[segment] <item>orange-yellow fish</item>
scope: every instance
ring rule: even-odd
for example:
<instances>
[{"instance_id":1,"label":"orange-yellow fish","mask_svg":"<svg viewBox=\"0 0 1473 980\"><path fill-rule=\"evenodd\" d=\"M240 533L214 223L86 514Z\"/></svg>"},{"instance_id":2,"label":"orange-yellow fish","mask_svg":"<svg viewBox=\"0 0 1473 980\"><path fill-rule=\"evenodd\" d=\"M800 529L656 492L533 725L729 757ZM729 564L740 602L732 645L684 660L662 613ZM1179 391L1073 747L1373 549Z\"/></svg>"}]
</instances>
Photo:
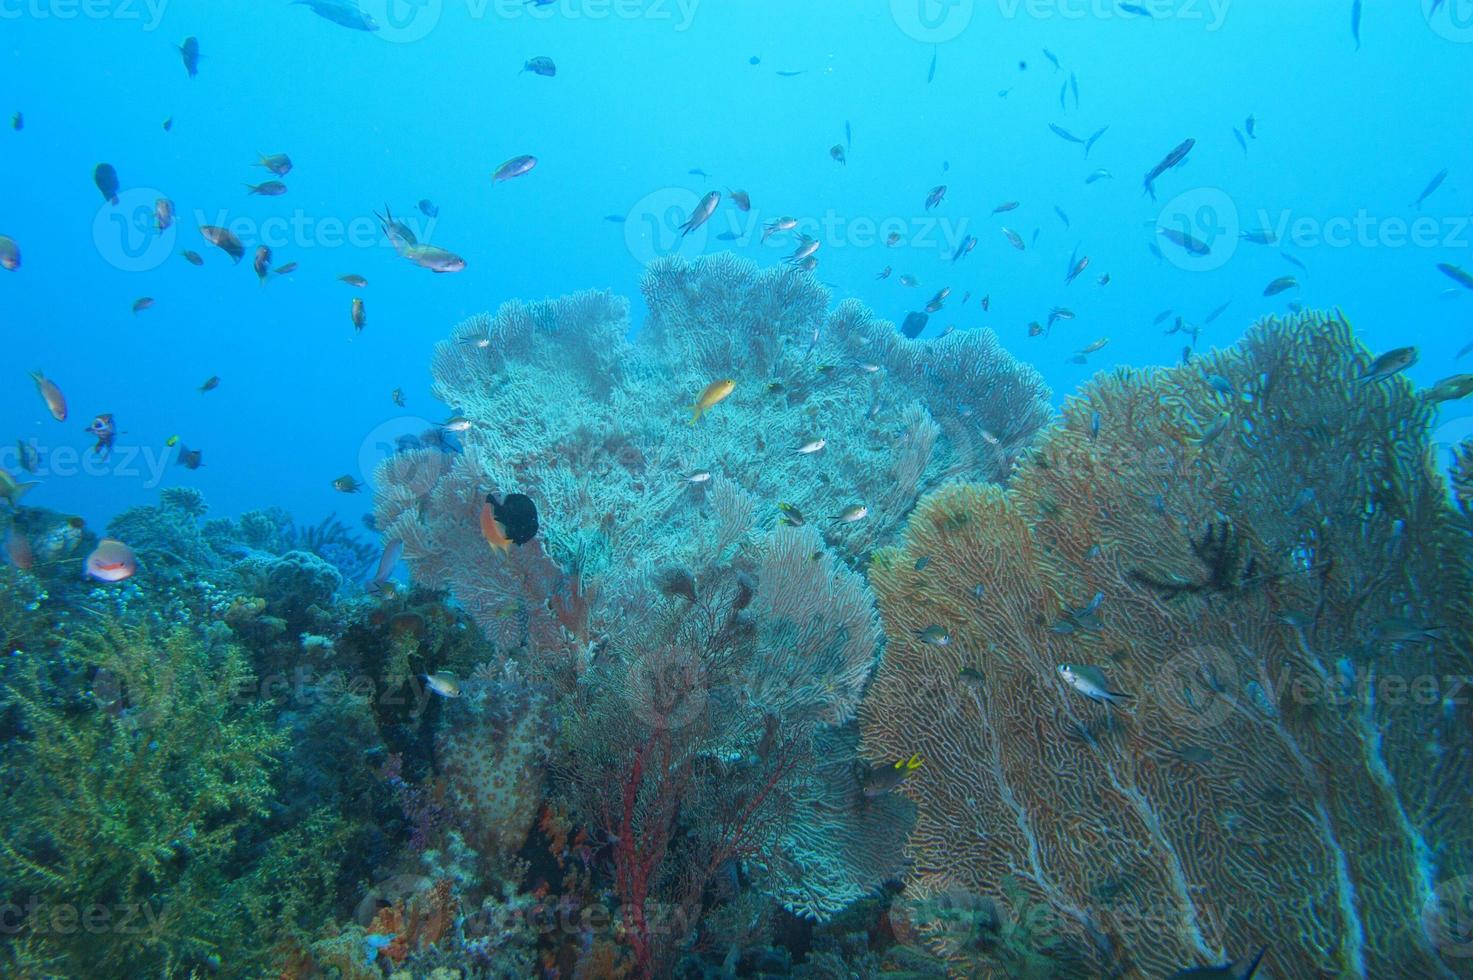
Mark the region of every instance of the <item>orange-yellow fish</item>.
<instances>
[{"instance_id":1,"label":"orange-yellow fish","mask_svg":"<svg viewBox=\"0 0 1473 980\"><path fill-rule=\"evenodd\" d=\"M31 376L54 419L58 421L65 421L67 417L67 405L65 397L58 387L51 381L45 378L41 372L32 372Z\"/></svg>"},{"instance_id":2,"label":"orange-yellow fish","mask_svg":"<svg viewBox=\"0 0 1473 980\"><path fill-rule=\"evenodd\" d=\"M694 425L701 415L728 397L734 389L736 382L732 379L720 379L709 384L698 397L693 408L693 415L689 424Z\"/></svg>"},{"instance_id":3,"label":"orange-yellow fish","mask_svg":"<svg viewBox=\"0 0 1473 980\"><path fill-rule=\"evenodd\" d=\"M490 546L503 552L508 552L512 543L495 517L491 503L487 502L482 505L479 518L481 532Z\"/></svg>"}]
</instances>

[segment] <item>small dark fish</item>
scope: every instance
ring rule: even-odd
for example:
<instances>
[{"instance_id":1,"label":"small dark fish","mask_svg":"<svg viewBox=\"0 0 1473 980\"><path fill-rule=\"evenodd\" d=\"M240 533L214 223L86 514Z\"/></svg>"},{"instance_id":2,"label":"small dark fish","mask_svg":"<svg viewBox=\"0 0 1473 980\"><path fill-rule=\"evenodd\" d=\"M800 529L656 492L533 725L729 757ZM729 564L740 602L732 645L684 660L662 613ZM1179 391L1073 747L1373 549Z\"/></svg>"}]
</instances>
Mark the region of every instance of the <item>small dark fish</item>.
<instances>
[{"instance_id":1,"label":"small dark fish","mask_svg":"<svg viewBox=\"0 0 1473 980\"><path fill-rule=\"evenodd\" d=\"M1179 165L1187 156L1195 145L1195 139L1188 138L1176 147L1145 175L1144 182L1144 189L1155 201L1154 181L1167 171Z\"/></svg>"},{"instance_id":2,"label":"small dark fish","mask_svg":"<svg viewBox=\"0 0 1473 980\"><path fill-rule=\"evenodd\" d=\"M749 65L755 66L761 64L761 58L755 55L750 57L748 61Z\"/></svg>"},{"instance_id":3,"label":"small dark fish","mask_svg":"<svg viewBox=\"0 0 1473 980\"><path fill-rule=\"evenodd\" d=\"M1251 980L1257 969L1266 951L1266 947L1261 949L1250 959L1213 966L1183 969L1171 975L1167 980Z\"/></svg>"},{"instance_id":4,"label":"small dark fish","mask_svg":"<svg viewBox=\"0 0 1473 980\"><path fill-rule=\"evenodd\" d=\"M1147 8L1139 4L1124 2L1118 4L1120 10L1134 16L1144 17L1148 19L1154 19L1154 14Z\"/></svg>"},{"instance_id":5,"label":"small dark fish","mask_svg":"<svg viewBox=\"0 0 1473 980\"><path fill-rule=\"evenodd\" d=\"M379 30L377 22L366 12L360 8L356 0L292 0L292 5L305 5L321 17L331 22L351 29L371 32Z\"/></svg>"},{"instance_id":6,"label":"small dark fish","mask_svg":"<svg viewBox=\"0 0 1473 980\"><path fill-rule=\"evenodd\" d=\"M922 312L911 312L906 317L901 327L901 332L906 338L914 340L925 330L929 318L927 314Z\"/></svg>"},{"instance_id":7,"label":"small dark fish","mask_svg":"<svg viewBox=\"0 0 1473 980\"><path fill-rule=\"evenodd\" d=\"M933 52L933 57L930 63L927 78L927 84L933 82L935 76L939 54L939 45Z\"/></svg>"},{"instance_id":8,"label":"small dark fish","mask_svg":"<svg viewBox=\"0 0 1473 980\"><path fill-rule=\"evenodd\" d=\"M1077 78L1074 72L1070 71L1069 84L1076 110L1079 108L1079 92Z\"/></svg>"},{"instance_id":9,"label":"small dark fish","mask_svg":"<svg viewBox=\"0 0 1473 980\"><path fill-rule=\"evenodd\" d=\"M1251 115L1245 120L1244 130L1249 138L1256 140L1256 120L1255 116Z\"/></svg>"},{"instance_id":10,"label":"small dark fish","mask_svg":"<svg viewBox=\"0 0 1473 980\"><path fill-rule=\"evenodd\" d=\"M1085 180L1086 184L1092 184L1097 181L1103 179L1113 179L1113 175L1110 171L1103 169L1097 169L1087 176Z\"/></svg>"},{"instance_id":11,"label":"small dark fish","mask_svg":"<svg viewBox=\"0 0 1473 980\"><path fill-rule=\"evenodd\" d=\"M846 149L852 148L852 135L850 122L846 119L845 124L845 143Z\"/></svg>"},{"instance_id":12,"label":"small dark fish","mask_svg":"<svg viewBox=\"0 0 1473 980\"><path fill-rule=\"evenodd\" d=\"M185 260L196 266L202 266L204 262L203 258L196 252L192 250L184 250L179 253Z\"/></svg>"},{"instance_id":13,"label":"small dark fish","mask_svg":"<svg viewBox=\"0 0 1473 980\"><path fill-rule=\"evenodd\" d=\"M284 183L278 180L269 180L256 185L245 184L249 194L269 197L280 196L286 193L288 189Z\"/></svg>"},{"instance_id":14,"label":"small dark fish","mask_svg":"<svg viewBox=\"0 0 1473 980\"><path fill-rule=\"evenodd\" d=\"M1204 325L1208 325L1215 321L1218 317L1228 309L1232 301L1230 300L1225 302L1208 314L1204 321Z\"/></svg>"},{"instance_id":15,"label":"small dark fish","mask_svg":"<svg viewBox=\"0 0 1473 980\"><path fill-rule=\"evenodd\" d=\"M190 78L196 77L200 55L199 43L196 37L191 36L186 38L179 47L184 66Z\"/></svg>"},{"instance_id":16,"label":"small dark fish","mask_svg":"<svg viewBox=\"0 0 1473 980\"><path fill-rule=\"evenodd\" d=\"M1194 256L1205 256L1211 253L1210 246L1187 233L1174 228L1160 228L1158 233Z\"/></svg>"},{"instance_id":17,"label":"small dark fish","mask_svg":"<svg viewBox=\"0 0 1473 980\"><path fill-rule=\"evenodd\" d=\"M721 196L720 192L711 191L704 196L693 211L690 217L680 226L684 237L703 225L711 216L720 202Z\"/></svg>"},{"instance_id":18,"label":"small dark fish","mask_svg":"<svg viewBox=\"0 0 1473 980\"><path fill-rule=\"evenodd\" d=\"M272 257L272 251L267 245L261 245L256 248L253 259L253 268L263 286L270 273L270 265Z\"/></svg>"},{"instance_id":19,"label":"small dark fish","mask_svg":"<svg viewBox=\"0 0 1473 980\"><path fill-rule=\"evenodd\" d=\"M914 567L915 571L922 571L930 564L930 556L923 556L915 560Z\"/></svg>"},{"instance_id":20,"label":"small dark fish","mask_svg":"<svg viewBox=\"0 0 1473 980\"><path fill-rule=\"evenodd\" d=\"M1071 225L1070 217L1066 214L1060 206L1055 206L1054 211L1063 223L1067 230Z\"/></svg>"},{"instance_id":21,"label":"small dark fish","mask_svg":"<svg viewBox=\"0 0 1473 980\"><path fill-rule=\"evenodd\" d=\"M366 314L365 305L361 297L354 297L351 306L351 320L356 332L361 333L366 324Z\"/></svg>"},{"instance_id":22,"label":"small dark fish","mask_svg":"<svg viewBox=\"0 0 1473 980\"><path fill-rule=\"evenodd\" d=\"M831 158L842 165L846 165L846 153L843 144L836 144L830 148L829 153Z\"/></svg>"},{"instance_id":23,"label":"small dark fish","mask_svg":"<svg viewBox=\"0 0 1473 980\"><path fill-rule=\"evenodd\" d=\"M1361 48L1362 0L1353 0L1351 16L1352 35L1355 41L1355 48L1358 52Z\"/></svg>"},{"instance_id":24,"label":"small dark fish","mask_svg":"<svg viewBox=\"0 0 1473 980\"><path fill-rule=\"evenodd\" d=\"M953 264L972 252L979 240L974 236L969 235L964 237L957 247L953 254L952 258ZM885 276L890 272L887 266Z\"/></svg>"},{"instance_id":25,"label":"small dark fish","mask_svg":"<svg viewBox=\"0 0 1473 980\"><path fill-rule=\"evenodd\" d=\"M539 76L550 77L555 76L557 69L552 58L544 56L537 56L526 61L521 72L531 72Z\"/></svg>"},{"instance_id":26,"label":"small dark fish","mask_svg":"<svg viewBox=\"0 0 1473 980\"><path fill-rule=\"evenodd\" d=\"M418 204L419 210L426 216L432 218L438 217L439 209L433 202L428 199L422 199Z\"/></svg>"},{"instance_id":27,"label":"small dark fish","mask_svg":"<svg viewBox=\"0 0 1473 980\"><path fill-rule=\"evenodd\" d=\"M1466 288L1473 290L1473 275L1458 266L1447 263L1441 263L1436 267L1443 273Z\"/></svg>"},{"instance_id":28,"label":"small dark fish","mask_svg":"<svg viewBox=\"0 0 1473 980\"><path fill-rule=\"evenodd\" d=\"M1275 245L1278 241L1276 233L1271 230L1258 230L1244 231L1240 233L1240 239L1248 243L1267 246Z\"/></svg>"},{"instance_id":29,"label":"small dark fish","mask_svg":"<svg viewBox=\"0 0 1473 980\"><path fill-rule=\"evenodd\" d=\"M929 192L925 201L925 209L929 211L939 205L944 198L947 191L947 185L942 184L935 187Z\"/></svg>"},{"instance_id":30,"label":"small dark fish","mask_svg":"<svg viewBox=\"0 0 1473 980\"><path fill-rule=\"evenodd\" d=\"M24 129L24 118L22 112L18 111L12 115L11 124L13 130L18 132Z\"/></svg>"},{"instance_id":31,"label":"small dark fish","mask_svg":"<svg viewBox=\"0 0 1473 980\"><path fill-rule=\"evenodd\" d=\"M1008 228L1004 227L1002 231L1014 248L1020 251L1025 251L1025 243L1018 233Z\"/></svg>"},{"instance_id":32,"label":"small dark fish","mask_svg":"<svg viewBox=\"0 0 1473 980\"><path fill-rule=\"evenodd\" d=\"M135 314L148 309L154 305L155 301L152 297L141 297L132 303L132 313Z\"/></svg>"},{"instance_id":33,"label":"small dark fish","mask_svg":"<svg viewBox=\"0 0 1473 980\"><path fill-rule=\"evenodd\" d=\"M1247 142L1241 131L1235 126L1233 128L1233 133L1236 140L1246 155L1248 149Z\"/></svg>"},{"instance_id":34,"label":"small dark fish","mask_svg":"<svg viewBox=\"0 0 1473 980\"><path fill-rule=\"evenodd\" d=\"M1377 357L1358 379L1363 382L1370 383L1378 382L1391 377L1414 365L1418 359L1418 351L1416 347L1408 346L1391 350Z\"/></svg>"},{"instance_id":35,"label":"small dark fish","mask_svg":"<svg viewBox=\"0 0 1473 980\"><path fill-rule=\"evenodd\" d=\"M1018 201L1008 201L998 205L993 209L992 214L996 214L1008 212L1016 209L1020 206Z\"/></svg>"},{"instance_id":36,"label":"small dark fish","mask_svg":"<svg viewBox=\"0 0 1473 980\"><path fill-rule=\"evenodd\" d=\"M1061 138L1069 142L1083 145L1086 141L1076 136L1062 127L1055 124L1049 123L1049 129Z\"/></svg>"},{"instance_id":37,"label":"small dark fish","mask_svg":"<svg viewBox=\"0 0 1473 980\"><path fill-rule=\"evenodd\" d=\"M297 270L299 264L295 261L291 261L275 269L273 274L279 276L288 275Z\"/></svg>"},{"instance_id":38,"label":"small dark fish","mask_svg":"<svg viewBox=\"0 0 1473 980\"><path fill-rule=\"evenodd\" d=\"M1264 297L1271 297L1282 293L1290 289L1298 288L1299 284L1296 278L1291 276L1285 276L1274 280L1268 284L1263 293Z\"/></svg>"},{"instance_id":39,"label":"small dark fish","mask_svg":"<svg viewBox=\"0 0 1473 980\"><path fill-rule=\"evenodd\" d=\"M533 155L520 155L507 160L493 173L492 178L494 182L502 182L526 174L534 168L538 161Z\"/></svg>"},{"instance_id":40,"label":"small dark fish","mask_svg":"<svg viewBox=\"0 0 1473 980\"><path fill-rule=\"evenodd\" d=\"M1304 271L1308 271L1304 263L1289 253L1281 251L1281 255L1286 261Z\"/></svg>"},{"instance_id":41,"label":"small dark fish","mask_svg":"<svg viewBox=\"0 0 1473 980\"><path fill-rule=\"evenodd\" d=\"M611 215L605 215L603 220L613 223L625 223L627 219L625 215L609 214Z\"/></svg>"},{"instance_id":42,"label":"small dark fish","mask_svg":"<svg viewBox=\"0 0 1473 980\"><path fill-rule=\"evenodd\" d=\"M781 77L793 77L806 73L802 70L784 71L779 70L775 73Z\"/></svg>"},{"instance_id":43,"label":"small dark fish","mask_svg":"<svg viewBox=\"0 0 1473 980\"><path fill-rule=\"evenodd\" d=\"M749 194L744 190L738 189L736 190L729 190L728 195L733 204L742 212L748 212L751 206Z\"/></svg>"},{"instance_id":44,"label":"small dark fish","mask_svg":"<svg viewBox=\"0 0 1473 980\"><path fill-rule=\"evenodd\" d=\"M1076 262L1066 275L1065 284L1069 285L1090 265L1090 257L1084 256Z\"/></svg>"},{"instance_id":45,"label":"small dark fish","mask_svg":"<svg viewBox=\"0 0 1473 980\"><path fill-rule=\"evenodd\" d=\"M737 241L742 237L740 233L731 231L721 233L717 236L718 240L725 241Z\"/></svg>"},{"instance_id":46,"label":"small dark fish","mask_svg":"<svg viewBox=\"0 0 1473 980\"><path fill-rule=\"evenodd\" d=\"M0 233L0 267L8 271L17 271L21 265L21 254L18 244L10 237Z\"/></svg>"},{"instance_id":47,"label":"small dark fish","mask_svg":"<svg viewBox=\"0 0 1473 980\"><path fill-rule=\"evenodd\" d=\"M1047 49L1043 49L1043 53L1057 71L1061 71L1062 69L1059 59L1051 52Z\"/></svg>"},{"instance_id":48,"label":"small dark fish","mask_svg":"<svg viewBox=\"0 0 1473 980\"><path fill-rule=\"evenodd\" d=\"M288 154L283 153L268 155L261 155L258 161L255 165L265 168L277 177L283 177L289 174L294 166Z\"/></svg>"},{"instance_id":49,"label":"small dark fish","mask_svg":"<svg viewBox=\"0 0 1473 980\"><path fill-rule=\"evenodd\" d=\"M1171 317L1174 311L1170 309L1167 309L1158 314L1155 318L1153 322L1154 325L1159 325Z\"/></svg>"},{"instance_id":50,"label":"small dark fish","mask_svg":"<svg viewBox=\"0 0 1473 980\"><path fill-rule=\"evenodd\" d=\"M178 464L183 466L190 470L197 470L202 464L202 451L198 450L190 450L181 443L178 459Z\"/></svg>"},{"instance_id":51,"label":"small dark fish","mask_svg":"<svg viewBox=\"0 0 1473 980\"><path fill-rule=\"evenodd\" d=\"M201 234L207 241L223 250L237 263L244 257L244 246L236 235L227 228L205 225L200 228Z\"/></svg>"},{"instance_id":52,"label":"small dark fish","mask_svg":"<svg viewBox=\"0 0 1473 980\"><path fill-rule=\"evenodd\" d=\"M221 380L219 376L211 376L197 389L201 395L218 388Z\"/></svg>"},{"instance_id":53,"label":"small dark fish","mask_svg":"<svg viewBox=\"0 0 1473 980\"><path fill-rule=\"evenodd\" d=\"M107 163L100 163L94 169L94 181L105 200L115 206L119 203L118 198L119 181L117 173L114 167Z\"/></svg>"},{"instance_id":54,"label":"small dark fish","mask_svg":"<svg viewBox=\"0 0 1473 980\"><path fill-rule=\"evenodd\" d=\"M173 120L172 116L167 118L162 122L162 127L165 132L171 131L173 127Z\"/></svg>"},{"instance_id":55,"label":"small dark fish","mask_svg":"<svg viewBox=\"0 0 1473 980\"><path fill-rule=\"evenodd\" d=\"M1441 186L1448 175L1448 170L1444 168L1432 178L1423 191L1413 204L1413 206L1420 210L1423 202Z\"/></svg>"},{"instance_id":56,"label":"small dark fish","mask_svg":"<svg viewBox=\"0 0 1473 980\"><path fill-rule=\"evenodd\" d=\"M700 168L693 168L687 171L688 175L697 176L709 179L712 175Z\"/></svg>"},{"instance_id":57,"label":"small dark fish","mask_svg":"<svg viewBox=\"0 0 1473 980\"><path fill-rule=\"evenodd\" d=\"M333 480L331 484L334 490L343 493L355 493L360 492L365 485L358 481L350 474L346 474Z\"/></svg>"},{"instance_id":58,"label":"small dark fish","mask_svg":"<svg viewBox=\"0 0 1473 980\"><path fill-rule=\"evenodd\" d=\"M990 294L985 294L980 303L983 312L990 312Z\"/></svg>"}]
</instances>

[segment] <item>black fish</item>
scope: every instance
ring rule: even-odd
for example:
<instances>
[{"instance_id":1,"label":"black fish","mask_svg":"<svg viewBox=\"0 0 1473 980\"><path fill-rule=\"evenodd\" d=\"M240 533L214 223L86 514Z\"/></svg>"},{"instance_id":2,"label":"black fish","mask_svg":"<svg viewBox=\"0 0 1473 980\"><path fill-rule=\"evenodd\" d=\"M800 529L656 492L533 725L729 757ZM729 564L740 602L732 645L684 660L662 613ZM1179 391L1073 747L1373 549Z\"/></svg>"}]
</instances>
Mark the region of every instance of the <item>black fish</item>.
<instances>
[{"instance_id":1,"label":"black fish","mask_svg":"<svg viewBox=\"0 0 1473 980\"><path fill-rule=\"evenodd\" d=\"M99 163L94 170L94 181L103 197L115 206L119 203L117 194L119 187L119 182L117 172L109 163Z\"/></svg>"},{"instance_id":2,"label":"black fish","mask_svg":"<svg viewBox=\"0 0 1473 980\"><path fill-rule=\"evenodd\" d=\"M366 12L362 10L354 0L292 0L293 5L304 5L323 18L347 28L371 32L379 29L377 22Z\"/></svg>"},{"instance_id":3,"label":"black fish","mask_svg":"<svg viewBox=\"0 0 1473 980\"><path fill-rule=\"evenodd\" d=\"M183 63L190 78L196 77L200 54L199 42L196 37L191 36L186 38L179 47Z\"/></svg>"},{"instance_id":4,"label":"black fish","mask_svg":"<svg viewBox=\"0 0 1473 980\"><path fill-rule=\"evenodd\" d=\"M494 517L501 525L509 539L519 545L527 543L535 537L539 529L538 515L535 504L528 496L518 493L512 493L504 496L499 503L489 494L486 501L491 504Z\"/></svg>"},{"instance_id":5,"label":"black fish","mask_svg":"<svg viewBox=\"0 0 1473 980\"><path fill-rule=\"evenodd\" d=\"M909 339L916 339L925 329L928 323L929 317L925 312L911 312L906 317L901 328L903 335Z\"/></svg>"},{"instance_id":6,"label":"black fish","mask_svg":"<svg viewBox=\"0 0 1473 980\"><path fill-rule=\"evenodd\" d=\"M421 212L428 217L433 218L438 217L439 209L433 202L427 199L424 199L418 202L418 206Z\"/></svg>"},{"instance_id":7,"label":"black fish","mask_svg":"<svg viewBox=\"0 0 1473 980\"><path fill-rule=\"evenodd\" d=\"M550 57L542 56L537 56L525 62L523 72L530 71L538 75L546 77L554 77L556 73L556 67L554 62Z\"/></svg>"},{"instance_id":8,"label":"black fish","mask_svg":"<svg viewBox=\"0 0 1473 980\"><path fill-rule=\"evenodd\" d=\"M1144 177L1144 187L1146 192L1150 194L1151 198L1155 200L1154 181L1168 170L1180 164L1190 152L1196 143L1194 139L1188 138L1176 147Z\"/></svg>"}]
</instances>

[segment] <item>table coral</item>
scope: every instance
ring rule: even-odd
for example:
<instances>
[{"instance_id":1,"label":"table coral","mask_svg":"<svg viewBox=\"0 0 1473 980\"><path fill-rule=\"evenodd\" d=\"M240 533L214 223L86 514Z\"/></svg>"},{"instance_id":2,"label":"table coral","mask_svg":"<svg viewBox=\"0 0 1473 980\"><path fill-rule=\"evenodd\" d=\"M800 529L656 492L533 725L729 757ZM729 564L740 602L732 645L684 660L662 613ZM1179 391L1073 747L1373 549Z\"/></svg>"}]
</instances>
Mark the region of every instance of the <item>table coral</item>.
<instances>
[{"instance_id":1,"label":"table coral","mask_svg":"<svg viewBox=\"0 0 1473 980\"><path fill-rule=\"evenodd\" d=\"M890 643L861 713L865 750L876 763L921 753L926 764L899 789L918 803L909 893L921 903L956 890L984 899L1006 921L958 940L940 920L919 923L954 960L983 976L1010 976L1043 960L1058 975L1158 976L1268 946L1265 964L1277 976L1454 976L1467 967L1436 933L1406 926L1437 917L1449 887L1466 889L1473 853L1466 789L1473 766L1473 729L1459 679L1473 674L1470 549L1428 448L1432 410L1403 379L1358 382L1371 359L1341 317L1312 316L1258 324L1237 347L1169 370L1122 370L1090 382L1022 465L1011 487L950 486L925 499L910 522L904 546L876 554L871 574ZM1128 699L1119 707L1091 702L1059 679L1062 662L1097 666ZM921 642L920 633L937 624L951 635L947 646Z\"/></svg>"}]
</instances>

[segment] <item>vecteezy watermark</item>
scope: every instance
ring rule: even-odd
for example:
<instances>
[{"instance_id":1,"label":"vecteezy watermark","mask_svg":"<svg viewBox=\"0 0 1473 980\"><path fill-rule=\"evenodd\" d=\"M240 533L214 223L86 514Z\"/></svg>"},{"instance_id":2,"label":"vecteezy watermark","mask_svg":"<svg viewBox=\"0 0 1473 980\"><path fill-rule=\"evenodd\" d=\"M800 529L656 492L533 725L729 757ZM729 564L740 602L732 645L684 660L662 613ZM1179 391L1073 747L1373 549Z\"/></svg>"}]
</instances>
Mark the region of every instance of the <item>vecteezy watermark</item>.
<instances>
[{"instance_id":1,"label":"vecteezy watermark","mask_svg":"<svg viewBox=\"0 0 1473 980\"><path fill-rule=\"evenodd\" d=\"M701 0L466 0L471 19L476 20L492 17L508 20L522 19L545 20L557 19L594 21L625 20L669 21L677 32L683 32L691 27Z\"/></svg>"},{"instance_id":2,"label":"vecteezy watermark","mask_svg":"<svg viewBox=\"0 0 1473 980\"><path fill-rule=\"evenodd\" d=\"M687 261L703 253L709 233L709 221L690 228L686 227L701 204L702 196L694 191L679 187L665 187L645 195L629 209L623 223L625 245L632 257L642 265L670 255L678 255Z\"/></svg>"},{"instance_id":3,"label":"vecteezy watermark","mask_svg":"<svg viewBox=\"0 0 1473 980\"><path fill-rule=\"evenodd\" d=\"M1162 711L1184 727L1200 730L1213 728L1225 722L1234 710L1233 697L1239 689L1239 671L1230 654L1221 648L1206 646L1192 646L1167 661L1149 686L1151 699L1161 706Z\"/></svg>"},{"instance_id":4,"label":"vecteezy watermark","mask_svg":"<svg viewBox=\"0 0 1473 980\"><path fill-rule=\"evenodd\" d=\"M24 905L11 902L0 903L0 935L15 935L20 933L57 935L94 934L142 934L157 930L160 911L147 903L49 903L33 895Z\"/></svg>"},{"instance_id":5,"label":"vecteezy watermark","mask_svg":"<svg viewBox=\"0 0 1473 980\"><path fill-rule=\"evenodd\" d=\"M262 219L232 214L227 210L196 209L188 214L174 214L160 205L169 201L163 193L153 188L135 188L119 194L118 204L104 203L93 218L93 242L100 256L111 266L125 272L147 272L157 268L175 256L181 224L222 228L235 237L247 254L264 245L273 250L355 248L394 248L394 243L385 232L384 220L391 218L399 234L406 231L421 243L430 241L437 221L420 213L344 216L310 214L300 209ZM207 255L217 247L205 240L192 248ZM160 213L170 214L170 220L161 227Z\"/></svg>"},{"instance_id":6,"label":"vecteezy watermark","mask_svg":"<svg viewBox=\"0 0 1473 980\"><path fill-rule=\"evenodd\" d=\"M1390 216L1375 215L1363 208L1348 214L1324 216L1296 214L1292 209L1242 211L1229 194L1218 188L1198 187L1179 194L1162 207L1153 225L1158 247L1167 260L1188 271L1203 272L1222 268L1244 246L1307 249L1391 249L1466 250L1473 246L1473 214Z\"/></svg>"},{"instance_id":7,"label":"vecteezy watermark","mask_svg":"<svg viewBox=\"0 0 1473 980\"><path fill-rule=\"evenodd\" d=\"M1420 0L1422 13L1430 28L1437 34L1447 40L1457 43L1473 43L1473 0Z\"/></svg>"},{"instance_id":8,"label":"vecteezy watermark","mask_svg":"<svg viewBox=\"0 0 1473 980\"><path fill-rule=\"evenodd\" d=\"M1441 882L1425 902L1422 911L1422 924L1427 936L1443 959L1461 959L1473 957L1473 876L1464 875Z\"/></svg>"},{"instance_id":9,"label":"vecteezy watermark","mask_svg":"<svg viewBox=\"0 0 1473 980\"><path fill-rule=\"evenodd\" d=\"M1022 17L1035 20L1055 20L1074 21L1119 19L1188 22L1203 23L1208 32L1215 32L1224 25L1232 0L1137 0L1131 3L1121 3L1116 0L996 0L999 14L1010 21Z\"/></svg>"},{"instance_id":10,"label":"vecteezy watermark","mask_svg":"<svg viewBox=\"0 0 1473 980\"><path fill-rule=\"evenodd\" d=\"M0 22L26 19L41 21L110 20L136 22L142 25L142 30L151 32L159 28L169 0L0 0Z\"/></svg>"},{"instance_id":11,"label":"vecteezy watermark","mask_svg":"<svg viewBox=\"0 0 1473 980\"><path fill-rule=\"evenodd\" d=\"M358 0L359 10L375 24L374 36L392 43L410 43L424 39L439 25L443 12L443 0Z\"/></svg>"},{"instance_id":12,"label":"vecteezy watermark","mask_svg":"<svg viewBox=\"0 0 1473 980\"><path fill-rule=\"evenodd\" d=\"M35 461L34 471L22 466L21 447L15 444L0 444L0 467L24 480L69 479L79 476L142 480L144 489L153 489L160 486L169 467L173 450L164 446L143 446L121 442L115 443L109 452L101 453L71 445L50 446L36 439L25 440L26 455Z\"/></svg>"},{"instance_id":13,"label":"vecteezy watermark","mask_svg":"<svg viewBox=\"0 0 1473 980\"><path fill-rule=\"evenodd\" d=\"M1179 194L1163 205L1156 220L1156 233L1160 250L1170 262L1188 271L1205 272L1221 268L1231 259L1239 243L1240 230L1238 210L1231 196L1219 188L1197 188Z\"/></svg>"},{"instance_id":14,"label":"vecteezy watermark","mask_svg":"<svg viewBox=\"0 0 1473 980\"><path fill-rule=\"evenodd\" d=\"M914 40L929 44L938 44L954 40L964 32L972 21L975 10L975 0L889 0L892 18L901 31Z\"/></svg>"},{"instance_id":15,"label":"vecteezy watermark","mask_svg":"<svg viewBox=\"0 0 1473 980\"><path fill-rule=\"evenodd\" d=\"M94 245L103 259L115 268L127 272L149 271L162 265L172 256L177 237L177 223L171 220L163 230L159 228L160 201L168 201L164 193L152 188L134 188L120 194L116 205L104 203L95 214L93 225Z\"/></svg>"},{"instance_id":16,"label":"vecteezy watermark","mask_svg":"<svg viewBox=\"0 0 1473 980\"><path fill-rule=\"evenodd\" d=\"M389 675L379 678L364 674L352 675L340 670L330 670L319 673L307 666L297 666L290 674L276 673L241 679L226 693L234 704L267 701L305 706L318 705L330 706L360 700L391 707L407 707L409 715L416 718L423 714L435 696L422 675Z\"/></svg>"},{"instance_id":17,"label":"vecteezy watermark","mask_svg":"<svg viewBox=\"0 0 1473 980\"><path fill-rule=\"evenodd\" d=\"M623 218L626 248L642 265L664 256L677 255L689 261L703 253L712 240L737 246L756 244L791 249L806 239L819 242L820 250L812 255L820 260L826 253L847 248L868 248L880 245L932 251L948 260L957 255L969 237L970 220L927 215L901 216L850 215L831 210L819 215L778 215L727 207L724 198L706 221L690 228L686 227L702 202L702 195L686 188L672 187L654 191L636 202Z\"/></svg>"}]
</instances>

